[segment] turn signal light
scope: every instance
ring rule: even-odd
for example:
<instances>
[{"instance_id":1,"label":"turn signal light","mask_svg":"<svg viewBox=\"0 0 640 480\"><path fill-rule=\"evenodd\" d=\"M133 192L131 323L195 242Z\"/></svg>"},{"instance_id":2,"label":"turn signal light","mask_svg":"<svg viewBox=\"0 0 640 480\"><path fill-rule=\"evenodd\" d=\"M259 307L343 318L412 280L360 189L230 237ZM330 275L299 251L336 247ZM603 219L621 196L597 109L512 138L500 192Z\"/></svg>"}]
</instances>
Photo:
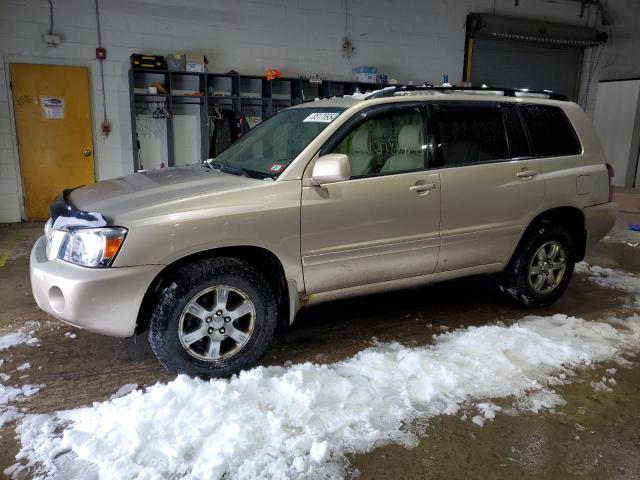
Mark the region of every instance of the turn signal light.
<instances>
[{"instance_id":1,"label":"turn signal light","mask_svg":"<svg viewBox=\"0 0 640 480\"><path fill-rule=\"evenodd\" d=\"M104 258L109 260L114 258L117 254L125 238L119 238L110 238L106 239L106 243L105 247Z\"/></svg>"}]
</instances>

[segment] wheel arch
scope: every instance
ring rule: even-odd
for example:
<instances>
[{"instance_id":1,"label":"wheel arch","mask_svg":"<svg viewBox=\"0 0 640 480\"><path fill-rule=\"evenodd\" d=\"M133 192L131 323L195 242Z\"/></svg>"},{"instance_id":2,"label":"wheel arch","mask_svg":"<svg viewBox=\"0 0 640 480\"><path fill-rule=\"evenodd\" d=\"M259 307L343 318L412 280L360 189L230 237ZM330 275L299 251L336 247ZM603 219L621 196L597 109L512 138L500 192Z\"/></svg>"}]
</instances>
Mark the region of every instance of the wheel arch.
<instances>
[{"instance_id":1,"label":"wheel arch","mask_svg":"<svg viewBox=\"0 0 640 480\"><path fill-rule=\"evenodd\" d=\"M523 243L533 230L543 223L550 223L567 228L576 249L575 254L575 261L578 262L584 259L586 252L586 241L587 239L584 214L582 210L576 207L568 206L550 208L540 213L530 222L528 226L523 232L517 246L512 255L510 261L517 255Z\"/></svg>"},{"instance_id":2,"label":"wheel arch","mask_svg":"<svg viewBox=\"0 0 640 480\"><path fill-rule=\"evenodd\" d=\"M274 289L279 307L279 323L289 323L291 307L289 290L283 264L276 254L266 248L255 246L243 245L237 246L221 247L202 251L185 256L165 266L155 277L148 287L141 303L136 321L135 335L140 334L148 329L150 316L155 304L158 294L172 274L184 266L206 258L221 257L234 258L245 261L261 272L267 279Z\"/></svg>"}]
</instances>

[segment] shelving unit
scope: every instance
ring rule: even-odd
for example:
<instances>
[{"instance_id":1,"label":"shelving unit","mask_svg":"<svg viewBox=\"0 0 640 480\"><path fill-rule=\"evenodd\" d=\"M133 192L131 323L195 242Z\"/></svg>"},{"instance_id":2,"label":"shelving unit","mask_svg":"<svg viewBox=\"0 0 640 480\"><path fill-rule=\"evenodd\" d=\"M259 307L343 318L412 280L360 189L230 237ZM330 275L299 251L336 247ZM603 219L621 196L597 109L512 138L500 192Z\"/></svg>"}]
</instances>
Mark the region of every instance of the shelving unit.
<instances>
[{"instance_id":1,"label":"shelving unit","mask_svg":"<svg viewBox=\"0 0 640 480\"><path fill-rule=\"evenodd\" d=\"M251 127L283 109L316 98L324 98L352 94L357 90L364 92L382 88L387 85L341 81L324 80L320 83L313 83L305 79L289 77L282 77L269 81L264 76L141 69L130 69L129 74L130 100L133 149L133 159L134 171L138 170L139 162L137 144L138 134L137 117L142 110L146 112L141 118L153 122L164 122L162 132L166 127L166 140L163 145L166 150L166 166L176 166L176 157L180 157L181 153L175 151L183 148L182 142L186 140L181 134L176 143L176 130L181 127L176 120L176 114L181 120L183 115L196 117L198 121L200 159L209 157L209 112L216 106L225 109L233 109L244 113ZM155 82L162 83L168 94L142 92ZM166 106L166 111L171 114L164 118L154 118L150 114L160 106ZM189 95L184 92L197 92L197 95Z\"/></svg>"}]
</instances>

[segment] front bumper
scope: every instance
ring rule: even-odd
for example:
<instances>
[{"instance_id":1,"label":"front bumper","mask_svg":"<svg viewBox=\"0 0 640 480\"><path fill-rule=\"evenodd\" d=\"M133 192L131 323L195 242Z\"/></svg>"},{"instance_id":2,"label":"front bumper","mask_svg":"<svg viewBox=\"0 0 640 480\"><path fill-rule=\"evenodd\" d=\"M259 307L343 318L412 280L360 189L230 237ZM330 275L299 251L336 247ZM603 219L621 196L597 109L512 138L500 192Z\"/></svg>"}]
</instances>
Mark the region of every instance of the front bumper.
<instances>
[{"instance_id":1,"label":"front bumper","mask_svg":"<svg viewBox=\"0 0 640 480\"><path fill-rule=\"evenodd\" d=\"M94 332L116 337L126 337L134 334L139 309L148 286L163 267L158 265L95 269L78 266L58 259L48 260L46 252L46 240L44 236L38 239L32 250L30 260L30 276L33 295L39 307L55 317L74 326Z\"/></svg>"},{"instance_id":2,"label":"front bumper","mask_svg":"<svg viewBox=\"0 0 640 480\"><path fill-rule=\"evenodd\" d=\"M584 208L585 225L587 233L587 245L591 245L597 242L606 236L615 225L618 208L618 204L611 202Z\"/></svg>"}]
</instances>

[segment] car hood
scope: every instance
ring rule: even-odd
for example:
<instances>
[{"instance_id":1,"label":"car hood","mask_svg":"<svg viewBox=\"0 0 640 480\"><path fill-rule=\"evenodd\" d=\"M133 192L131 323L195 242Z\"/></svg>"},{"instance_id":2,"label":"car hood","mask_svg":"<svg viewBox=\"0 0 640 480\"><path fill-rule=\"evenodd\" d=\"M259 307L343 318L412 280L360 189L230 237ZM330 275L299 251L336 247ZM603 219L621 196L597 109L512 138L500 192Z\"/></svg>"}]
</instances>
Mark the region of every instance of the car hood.
<instances>
[{"instance_id":1,"label":"car hood","mask_svg":"<svg viewBox=\"0 0 640 480\"><path fill-rule=\"evenodd\" d=\"M189 198L205 197L226 192L263 184L263 181L222 172L196 165L184 167L167 168L132 174L124 177L102 181L73 190L68 198L73 207L83 211L101 213L106 219L111 221L136 211L145 210L149 213L157 208Z\"/></svg>"}]
</instances>

